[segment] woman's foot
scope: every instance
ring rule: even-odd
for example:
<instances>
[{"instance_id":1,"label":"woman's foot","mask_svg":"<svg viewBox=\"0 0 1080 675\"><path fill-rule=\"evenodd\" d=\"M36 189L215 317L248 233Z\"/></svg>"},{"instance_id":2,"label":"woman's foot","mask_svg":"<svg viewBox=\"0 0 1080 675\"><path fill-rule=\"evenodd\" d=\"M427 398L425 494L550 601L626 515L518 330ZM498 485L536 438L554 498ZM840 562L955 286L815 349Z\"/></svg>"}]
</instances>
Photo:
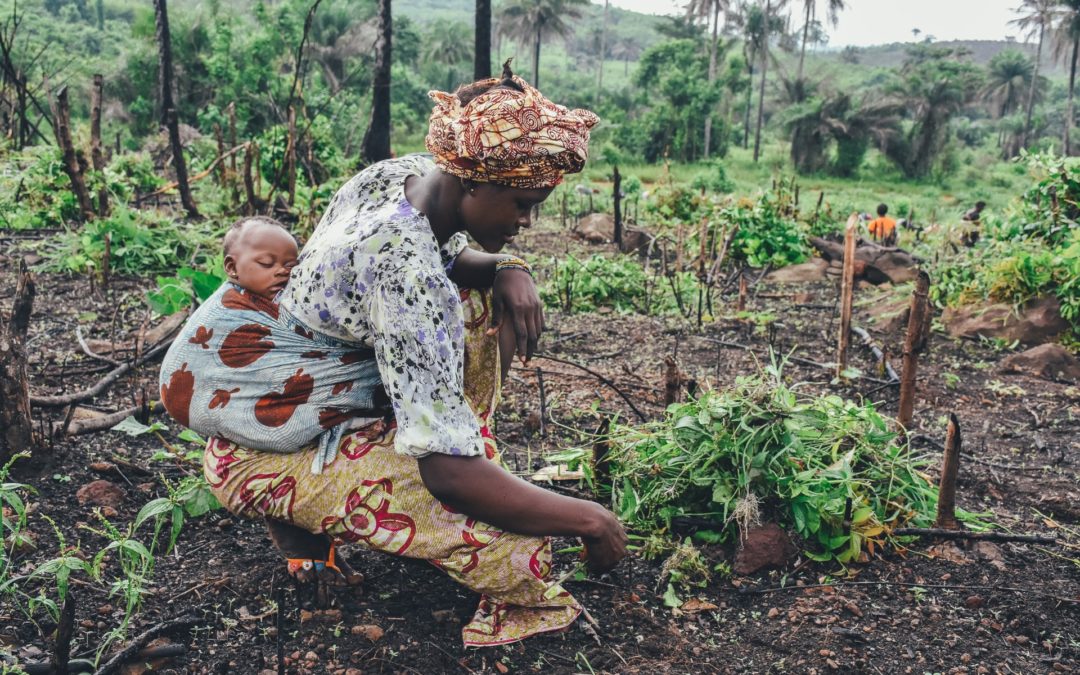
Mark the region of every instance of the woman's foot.
<instances>
[{"instance_id":1,"label":"woman's foot","mask_svg":"<svg viewBox=\"0 0 1080 675\"><path fill-rule=\"evenodd\" d=\"M292 573L298 581L306 583L318 580L326 584L336 586L358 586L364 581L363 575L353 569L344 559L333 554L333 546L330 538L323 534L315 534L283 521L267 518L266 522L270 536L274 544L287 560L296 560L311 561L312 565L301 566ZM316 566L316 562L325 564Z\"/></svg>"}]
</instances>

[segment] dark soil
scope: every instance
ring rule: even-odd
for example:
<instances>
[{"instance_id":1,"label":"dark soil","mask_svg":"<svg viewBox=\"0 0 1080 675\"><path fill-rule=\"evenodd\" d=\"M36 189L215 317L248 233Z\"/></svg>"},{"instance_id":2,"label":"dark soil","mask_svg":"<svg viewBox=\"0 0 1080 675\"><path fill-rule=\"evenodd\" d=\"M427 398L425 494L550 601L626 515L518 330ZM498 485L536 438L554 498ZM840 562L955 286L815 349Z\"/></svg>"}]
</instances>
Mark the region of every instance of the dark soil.
<instances>
[{"instance_id":1,"label":"dark soil","mask_svg":"<svg viewBox=\"0 0 1080 675\"><path fill-rule=\"evenodd\" d=\"M660 561L628 560L606 576L567 584L601 625L593 636L577 625L565 634L537 637L515 645L481 650L463 650L459 633L478 599L429 565L350 548L347 556L368 577L362 590L334 591L330 610L312 613L313 593L290 583L262 525L218 511L185 524L174 553L159 556L142 610L127 629L130 637L171 618L193 613L203 621L194 631L173 636L189 651L160 665L163 672L277 672L278 652L285 654L285 673L724 673L728 672L1009 673L1077 672L1080 659L1080 385L995 372L1002 354L985 344L952 341L935 332L920 366L914 445L937 459L948 412L958 414L966 442L958 486L959 507L987 513L1005 530L1059 536L1064 546L1000 543L969 547L925 542L847 568L799 561L784 570L713 581L697 593L698 611L673 610L663 606ZM683 319L550 312L542 350L601 373L651 419L662 413L664 357L675 356L683 373L702 387L724 387L769 359L769 350L827 363L834 353L833 284L753 287L748 309L777 317L772 327L722 317L700 329ZM164 445L154 434L133 438L114 431L57 441L17 468L14 478L36 487L30 523L37 547L16 560L21 575L59 554L57 537L43 516L51 517L69 544L91 557L106 544L91 506L80 506L75 491L101 477L121 487L126 495L111 522L124 529L145 502L166 494L165 484L199 468L172 459L150 460ZM77 325L86 337L126 343L141 326L151 326L141 295L147 281L117 280L104 292L82 277L40 275L30 339L32 391L53 395L87 387L111 367L85 357L75 337ZM616 390L571 364L541 358L512 370L497 421L498 438L510 468L529 475L545 453L583 441L577 431L593 432L603 412L636 418ZM73 654L91 654L122 618L122 599L76 575L72 588L77 601ZM36 625L6 598L0 606L0 645L25 661L45 661L53 648L53 624L39 611ZM895 415L897 390L865 379L834 386L829 370L795 362L784 371L804 391L878 401L881 411ZM134 405L144 390L154 397L157 366L149 363L85 406L109 412ZM549 224L519 237L524 252L552 254L586 248ZM11 261L0 264L0 304L8 309L13 292ZM548 418L541 438L536 367L543 369ZM35 412L43 430L63 425L66 409ZM874 334L894 354L900 354L901 334ZM873 374L870 355L856 347L852 365ZM562 575L577 562L573 554L560 555L555 574ZM41 585L24 579L18 587L33 597ZM719 318L735 301L730 294L714 310ZM711 338L747 345L748 350L718 346ZM553 488L584 495L575 482ZM110 581L116 577L115 557L105 564ZM383 635L365 636L362 626L378 626ZM189 452L170 431L162 437ZM718 559L731 551L708 551Z\"/></svg>"}]
</instances>

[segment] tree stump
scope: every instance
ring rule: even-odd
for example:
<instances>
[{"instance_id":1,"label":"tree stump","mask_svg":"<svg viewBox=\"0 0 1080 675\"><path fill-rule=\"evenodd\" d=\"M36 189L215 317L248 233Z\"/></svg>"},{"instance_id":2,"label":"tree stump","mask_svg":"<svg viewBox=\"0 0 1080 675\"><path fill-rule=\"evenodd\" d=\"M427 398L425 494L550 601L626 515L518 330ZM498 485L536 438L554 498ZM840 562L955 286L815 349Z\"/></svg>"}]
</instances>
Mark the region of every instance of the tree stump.
<instances>
[{"instance_id":1,"label":"tree stump","mask_svg":"<svg viewBox=\"0 0 1080 675\"><path fill-rule=\"evenodd\" d=\"M27 366L26 337L36 289L35 283L27 268L25 261L20 261L14 302L10 316L0 315L0 464L6 463L14 453L33 449L35 443L31 415Z\"/></svg>"}]
</instances>

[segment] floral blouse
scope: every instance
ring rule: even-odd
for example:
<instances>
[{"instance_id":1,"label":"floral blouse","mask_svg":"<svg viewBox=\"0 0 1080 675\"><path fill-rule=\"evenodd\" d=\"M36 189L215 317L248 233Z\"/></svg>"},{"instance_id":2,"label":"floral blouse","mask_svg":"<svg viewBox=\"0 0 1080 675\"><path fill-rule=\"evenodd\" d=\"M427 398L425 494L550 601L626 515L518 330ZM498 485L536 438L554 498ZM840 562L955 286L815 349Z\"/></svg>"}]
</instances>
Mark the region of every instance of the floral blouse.
<instances>
[{"instance_id":1,"label":"floral blouse","mask_svg":"<svg viewBox=\"0 0 1080 675\"><path fill-rule=\"evenodd\" d=\"M404 195L405 178L434 170L434 162L422 156L416 155L376 163L351 179L338 191L301 254L288 285L279 298L281 305L310 328L343 340L364 344L374 349L383 384L393 404L397 425L395 450L418 458L433 453L472 456L484 453L478 420L464 396L464 321L458 288L447 278L447 268L466 245L465 234L457 233L440 249L426 216L411 207Z\"/></svg>"}]
</instances>

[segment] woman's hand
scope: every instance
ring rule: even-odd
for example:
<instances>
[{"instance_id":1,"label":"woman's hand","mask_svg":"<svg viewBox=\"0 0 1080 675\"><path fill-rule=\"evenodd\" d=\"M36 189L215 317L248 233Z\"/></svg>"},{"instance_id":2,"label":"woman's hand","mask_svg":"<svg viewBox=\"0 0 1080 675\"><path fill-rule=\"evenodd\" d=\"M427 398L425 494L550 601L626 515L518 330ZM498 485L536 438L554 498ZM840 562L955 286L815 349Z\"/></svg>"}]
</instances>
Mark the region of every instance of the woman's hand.
<instances>
[{"instance_id":1,"label":"woman's hand","mask_svg":"<svg viewBox=\"0 0 1080 675\"><path fill-rule=\"evenodd\" d=\"M540 335L544 329L543 307L533 278L527 271L516 269L505 269L496 274L493 285L492 302L492 324L487 335L495 335L505 319L510 321L515 333L517 352L523 362L529 361L535 353Z\"/></svg>"},{"instance_id":2,"label":"woman's hand","mask_svg":"<svg viewBox=\"0 0 1080 675\"><path fill-rule=\"evenodd\" d=\"M584 547L584 556L591 571L598 573L608 571L627 555L628 538L622 525L614 515L606 509L590 502L595 508L596 534L591 536L581 536Z\"/></svg>"}]
</instances>

